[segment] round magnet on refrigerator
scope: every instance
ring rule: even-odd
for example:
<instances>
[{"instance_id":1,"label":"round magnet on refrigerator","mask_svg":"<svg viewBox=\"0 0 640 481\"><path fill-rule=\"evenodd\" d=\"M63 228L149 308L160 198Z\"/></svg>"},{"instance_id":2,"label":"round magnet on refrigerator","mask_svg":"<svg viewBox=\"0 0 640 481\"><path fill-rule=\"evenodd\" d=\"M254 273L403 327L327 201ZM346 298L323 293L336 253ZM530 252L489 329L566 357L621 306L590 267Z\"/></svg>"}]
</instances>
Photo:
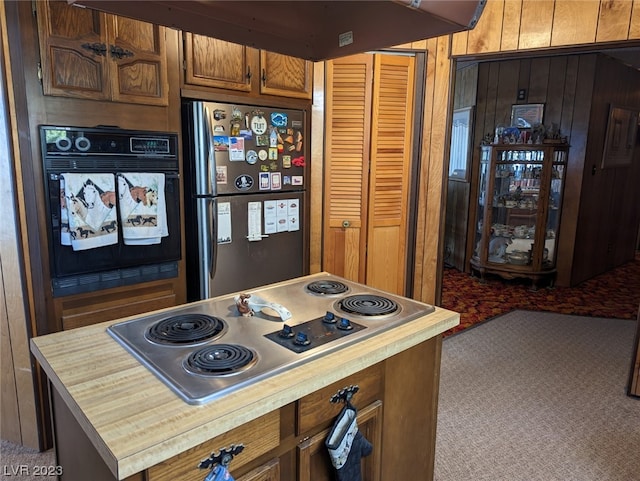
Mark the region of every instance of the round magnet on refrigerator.
<instances>
[{"instance_id":1,"label":"round magnet on refrigerator","mask_svg":"<svg viewBox=\"0 0 640 481\"><path fill-rule=\"evenodd\" d=\"M259 159L263 161L267 159L268 158L268 154L266 150L262 149L258 152L258 155Z\"/></svg>"},{"instance_id":2,"label":"round magnet on refrigerator","mask_svg":"<svg viewBox=\"0 0 640 481\"><path fill-rule=\"evenodd\" d=\"M254 164L256 163L258 159L258 155L255 150L248 150L246 154L246 162L250 164Z\"/></svg>"}]
</instances>

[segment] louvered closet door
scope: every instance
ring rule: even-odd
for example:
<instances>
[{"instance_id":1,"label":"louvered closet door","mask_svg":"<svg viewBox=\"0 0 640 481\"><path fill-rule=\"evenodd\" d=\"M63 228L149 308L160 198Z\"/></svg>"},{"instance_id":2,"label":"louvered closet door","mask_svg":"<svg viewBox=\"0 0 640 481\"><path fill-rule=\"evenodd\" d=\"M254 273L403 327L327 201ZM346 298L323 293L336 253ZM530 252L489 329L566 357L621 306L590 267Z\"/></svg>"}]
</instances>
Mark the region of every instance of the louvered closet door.
<instances>
[{"instance_id":1,"label":"louvered closet door","mask_svg":"<svg viewBox=\"0 0 640 481\"><path fill-rule=\"evenodd\" d=\"M407 224L414 88L414 57L382 54L364 54L328 61L326 93L325 220L323 256L323 269L344 277L400 294L404 293L407 241Z\"/></svg>"},{"instance_id":2,"label":"louvered closet door","mask_svg":"<svg viewBox=\"0 0 640 481\"><path fill-rule=\"evenodd\" d=\"M328 62L326 68L326 124L324 208L323 270L360 282L365 282L366 223L371 109L373 68L373 55L362 54L338 59Z\"/></svg>"},{"instance_id":3,"label":"louvered closet door","mask_svg":"<svg viewBox=\"0 0 640 481\"><path fill-rule=\"evenodd\" d=\"M411 157L415 58L410 56L376 55L374 68L373 115L371 134L371 156L370 173L367 269L366 279L368 285L399 294L404 294L407 246L407 225L409 194L409 177Z\"/></svg>"}]
</instances>

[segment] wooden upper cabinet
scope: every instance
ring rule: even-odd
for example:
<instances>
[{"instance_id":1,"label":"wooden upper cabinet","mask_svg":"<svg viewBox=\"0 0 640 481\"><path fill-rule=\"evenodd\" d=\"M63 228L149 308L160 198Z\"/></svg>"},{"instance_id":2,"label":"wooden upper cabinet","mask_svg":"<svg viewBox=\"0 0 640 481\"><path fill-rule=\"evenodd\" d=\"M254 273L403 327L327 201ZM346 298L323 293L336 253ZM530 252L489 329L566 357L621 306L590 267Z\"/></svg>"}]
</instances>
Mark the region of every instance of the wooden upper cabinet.
<instances>
[{"instance_id":1,"label":"wooden upper cabinet","mask_svg":"<svg viewBox=\"0 0 640 481\"><path fill-rule=\"evenodd\" d=\"M43 89L45 95L157 105L168 105L168 83L164 28L144 22L102 13L89 9L70 6L66 1L52 1L36 1L39 32Z\"/></svg>"},{"instance_id":2,"label":"wooden upper cabinet","mask_svg":"<svg viewBox=\"0 0 640 481\"><path fill-rule=\"evenodd\" d=\"M252 48L202 35L184 32L185 84L250 92L252 88L252 76L256 66L252 66Z\"/></svg>"},{"instance_id":3,"label":"wooden upper cabinet","mask_svg":"<svg viewBox=\"0 0 640 481\"><path fill-rule=\"evenodd\" d=\"M283 96L308 99L312 99L312 88L313 66L312 62L303 59L261 50L260 53L260 93L263 94Z\"/></svg>"},{"instance_id":4,"label":"wooden upper cabinet","mask_svg":"<svg viewBox=\"0 0 640 481\"><path fill-rule=\"evenodd\" d=\"M311 99L313 67L312 62L302 59L257 49L197 34L184 32L185 85L189 85L246 92L252 96L269 95L307 99Z\"/></svg>"}]
</instances>

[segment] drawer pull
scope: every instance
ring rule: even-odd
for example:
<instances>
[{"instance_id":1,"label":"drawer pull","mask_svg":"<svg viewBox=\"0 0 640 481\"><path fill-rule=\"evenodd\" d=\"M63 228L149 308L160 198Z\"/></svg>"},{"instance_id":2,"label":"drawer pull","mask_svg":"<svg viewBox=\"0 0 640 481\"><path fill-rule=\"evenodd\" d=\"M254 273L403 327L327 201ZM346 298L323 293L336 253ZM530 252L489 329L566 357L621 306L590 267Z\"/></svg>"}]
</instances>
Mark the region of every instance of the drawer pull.
<instances>
[{"instance_id":1,"label":"drawer pull","mask_svg":"<svg viewBox=\"0 0 640 481\"><path fill-rule=\"evenodd\" d=\"M226 471L228 466L235 456L242 452L245 445L239 444L237 445L231 445L229 449L225 448L221 449L219 453L213 453L207 458L201 461L198 466L201 469L209 469L211 470L209 474L204 480L213 479L225 479L224 477L218 478L218 476L222 474L220 471Z\"/></svg>"},{"instance_id":2,"label":"drawer pull","mask_svg":"<svg viewBox=\"0 0 640 481\"><path fill-rule=\"evenodd\" d=\"M346 404L350 404L351 400L353 396L360 388L356 385L351 385L351 386L344 388L340 390L330 398L330 403L336 403L343 402Z\"/></svg>"}]
</instances>

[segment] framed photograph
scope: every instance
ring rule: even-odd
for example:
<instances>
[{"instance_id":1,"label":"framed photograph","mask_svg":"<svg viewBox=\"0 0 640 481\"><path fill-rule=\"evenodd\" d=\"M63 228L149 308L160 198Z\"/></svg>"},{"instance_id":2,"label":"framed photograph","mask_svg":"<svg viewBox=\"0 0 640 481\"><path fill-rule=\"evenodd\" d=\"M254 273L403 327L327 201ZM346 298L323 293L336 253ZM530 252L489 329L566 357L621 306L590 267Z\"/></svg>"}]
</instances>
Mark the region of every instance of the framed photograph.
<instances>
[{"instance_id":1,"label":"framed photograph","mask_svg":"<svg viewBox=\"0 0 640 481\"><path fill-rule=\"evenodd\" d=\"M541 104L520 104L512 105L511 120L511 126L521 129L529 129L538 124L542 124L544 109L544 104L540 103Z\"/></svg>"},{"instance_id":2,"label":"framed photograph","mask_svg":"<svg viewBox=\"0 0 640 481\"><path fill-rule=\"evenodd\" d=\"M640 111L628 109L611 105L608 120L601 168L608 168L631 165L635 147L638 142L637 135L640 119Z\"/></svg>"},{"instance_id":3,"label":"framed photograph","mask_svg":"<svg viewBox=\"0 0 640 481\"><path fill-rule=\"evenodd\" d=\"M469 177L469 165L471 157L471 145L473 121L473 106L454 110L452 119L450 152L449 169L449 179L459 181L468 181Z\"/></svg>"}]
</instances>

